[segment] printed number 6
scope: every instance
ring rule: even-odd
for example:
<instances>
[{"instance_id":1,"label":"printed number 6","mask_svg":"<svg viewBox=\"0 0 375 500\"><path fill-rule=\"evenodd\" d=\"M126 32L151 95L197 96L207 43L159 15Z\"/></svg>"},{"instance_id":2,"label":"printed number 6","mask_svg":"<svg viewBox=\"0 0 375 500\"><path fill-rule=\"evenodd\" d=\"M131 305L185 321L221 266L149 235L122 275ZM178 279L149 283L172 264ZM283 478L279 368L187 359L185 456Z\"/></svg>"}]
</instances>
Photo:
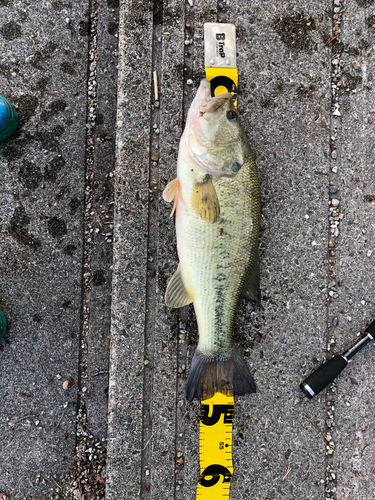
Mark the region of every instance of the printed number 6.
<instances>
[{"instance_id":1,"label":"printed number 6","mask_svg":"<svg viewBox=\"0 0 375 500\"><path fill-rule=\"evenodd\" d=\"M223 483L228 483L231 479L231 473L225 466L214 464L207 467L202 473L199 478L199 483L204 487L211 487L215 485L219 482L221 476L223 476ZM211 479L206 479L208 477Z\"/></svg>"}]
</instances>

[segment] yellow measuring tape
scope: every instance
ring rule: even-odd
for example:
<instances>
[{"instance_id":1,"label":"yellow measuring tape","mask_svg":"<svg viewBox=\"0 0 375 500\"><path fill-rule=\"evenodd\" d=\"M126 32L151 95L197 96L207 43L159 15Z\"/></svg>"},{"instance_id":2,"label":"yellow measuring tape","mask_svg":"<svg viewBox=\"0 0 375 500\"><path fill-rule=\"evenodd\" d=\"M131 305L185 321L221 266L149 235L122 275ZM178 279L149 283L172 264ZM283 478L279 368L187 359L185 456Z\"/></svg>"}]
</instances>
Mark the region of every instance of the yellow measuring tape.
<instances>
[{"instance_id":1,"label":"yellow measuring tape","mask_svg":"<svg viewBox=\"0 0 375 500\"><path fill-rule=\"evenodd\" d=\"M234 397L215 392L214 397L202 401L201 406L199 454L200 458L200 475L197 488L196 500L215 500L228 499L230 492L230 483L233 473L232 446L232 425L234 409ZM206 77L211 83L211 91L215 95L231 92L235 106L237 105L238 73L236 67L236 41L235 26L231 24L206 23L204 27L205 37L205 63Z\"/></svg>"},{"instance_id":2,"label":"yellow measuring tape","mask_svg":"<svg viewBox=\"0 0 375 500\"><path fill-rule=\"evenodd\" d=\"M215 393L214 397L203 401L201 405L200 434L199 457L200 455L200 475L197 488L196 500L217 500L229 498L230 487L230 483L233 473L232 446L232 425L234 409L234 398L220 393Z\"/></svg>"}]
</instances>

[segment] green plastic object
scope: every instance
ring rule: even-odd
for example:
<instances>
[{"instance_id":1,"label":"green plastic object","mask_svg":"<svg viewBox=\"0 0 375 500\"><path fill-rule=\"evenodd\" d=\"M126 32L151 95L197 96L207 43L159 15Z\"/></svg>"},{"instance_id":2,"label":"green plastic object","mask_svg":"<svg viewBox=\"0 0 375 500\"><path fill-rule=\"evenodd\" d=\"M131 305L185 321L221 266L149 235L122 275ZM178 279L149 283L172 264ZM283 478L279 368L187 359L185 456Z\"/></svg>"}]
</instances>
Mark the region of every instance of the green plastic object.
<instances>
[{"instance_id":1,"label":"green plastic object","mask_svg":"<svg viewBox=\"0 0 375 500\"><path fill-rule=\"evenodd\" d=\"M18 122L18 116L16 111L14 107L5 97L0 94L0 142L4 141L8 137L12 134L17 126Z\"/></svg>"},{"instance_id":2,"label":"green plastic object","mask_svg":"<svg viewBox=\"0 0 375 500\"><path fill-rule=\"evenodd\" d=\"M7 328L7 322L4 314L0 309L0 339L3 337L6 332Z\"/></svg>"}]
</instances>

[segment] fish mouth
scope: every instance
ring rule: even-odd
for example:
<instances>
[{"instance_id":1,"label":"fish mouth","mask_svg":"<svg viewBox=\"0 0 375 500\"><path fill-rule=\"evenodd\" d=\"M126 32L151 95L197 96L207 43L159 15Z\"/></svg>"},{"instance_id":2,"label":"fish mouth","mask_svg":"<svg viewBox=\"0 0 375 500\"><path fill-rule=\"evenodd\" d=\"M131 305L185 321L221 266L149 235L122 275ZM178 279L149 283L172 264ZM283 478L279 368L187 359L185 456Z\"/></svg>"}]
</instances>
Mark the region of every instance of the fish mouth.
<instances>
[{"instance_id":1,"label":"fish mouth","mask_svg":"<svg viewBox=\"0 0 375 500\"><path fill-rule=\"evenodd\" d=\"M199 109L200 116L203 116L207 120L214 118L228 100L232 98L231 93L226 93L218 96L210 97L209 99L202 103Z\"/></svg>"},{"instance_id":2,"label":"fish mouth","mask_svg":"<svg viewBox=\"0 0 375 500\"><path fill-rule=\"evenodd\" d=\"M206 120L212 119L228 100L228 99L232 97L231 93L222 94L217 96L211 97L211 84L207 79L203 79L201 83L191 107L190 114L192 116L188 117L194 121L203 116Z\"/></svg>"}]
</instances>

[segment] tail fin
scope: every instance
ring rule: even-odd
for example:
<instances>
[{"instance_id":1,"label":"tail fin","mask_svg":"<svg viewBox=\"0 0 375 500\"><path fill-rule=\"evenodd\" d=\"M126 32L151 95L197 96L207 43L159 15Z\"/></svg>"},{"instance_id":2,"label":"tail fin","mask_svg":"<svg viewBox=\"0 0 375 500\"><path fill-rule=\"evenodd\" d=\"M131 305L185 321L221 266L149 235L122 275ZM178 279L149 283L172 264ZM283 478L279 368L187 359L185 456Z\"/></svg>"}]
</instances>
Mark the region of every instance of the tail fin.
<instances>
[{"instance_id":1,"label":"tail fin","mask_svg":"<svg viewBox=\"0 0 375 500\"><path fill-rule=\"evenodd\" d=\"M187 398L190 402L195 398L207 399L214 396L215 392L220 392L229 395L240 395L256 392L256 388L246 363L238 347L234 346L233 348L227 351L216 354L202 352L197 349L194 355L189 375L187 381L186 390Z\"/></svg>"}]
</instances>

